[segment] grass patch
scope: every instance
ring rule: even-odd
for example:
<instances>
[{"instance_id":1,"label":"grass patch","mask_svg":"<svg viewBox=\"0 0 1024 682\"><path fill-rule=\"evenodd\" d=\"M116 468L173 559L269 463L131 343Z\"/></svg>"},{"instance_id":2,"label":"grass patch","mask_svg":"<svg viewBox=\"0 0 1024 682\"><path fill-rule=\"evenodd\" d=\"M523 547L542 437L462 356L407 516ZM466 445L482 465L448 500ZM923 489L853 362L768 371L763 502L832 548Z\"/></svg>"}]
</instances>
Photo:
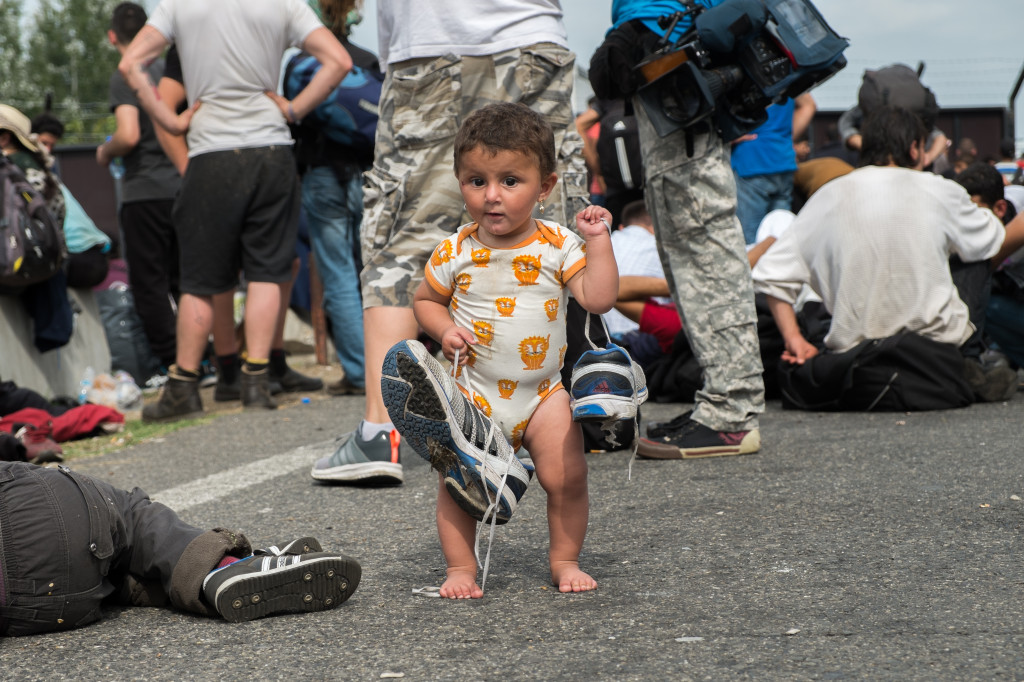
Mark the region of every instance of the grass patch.
<instances>
[{"instance_id":1,"label":"grass patch","mask_svg":"<svg viewBox=\"0 0 1024 682\"><path fill-rule=\"evenodd\" d=\"M124 428L121 432L84 439L65 442L61 444L65 460L70 460L102 455L159 438L183 428L210 423L219 415L211 414L202 417L165 423L144 423L139 419L126 420Z\"/></svg>"}]
</instances>

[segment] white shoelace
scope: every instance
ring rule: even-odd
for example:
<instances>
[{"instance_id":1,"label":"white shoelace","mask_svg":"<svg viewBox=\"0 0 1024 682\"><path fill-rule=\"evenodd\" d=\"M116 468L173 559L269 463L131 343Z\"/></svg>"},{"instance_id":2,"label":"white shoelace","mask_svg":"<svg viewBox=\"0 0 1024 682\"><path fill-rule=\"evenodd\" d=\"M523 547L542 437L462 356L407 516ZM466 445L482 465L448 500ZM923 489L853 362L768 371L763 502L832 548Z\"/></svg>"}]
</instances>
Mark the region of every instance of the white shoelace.
<instances>
[{"instance_id":1,"label":"white shoelace","mask_svg":"<svg viewBox=\"0 0 1024 682\"><path fill-rule=\"evenodd\" d=\"M496 428L493 421L484 441L483 468L482 477L484 491L489 503L484 513L485 520L490 514L490 523L483 522L478 525L474 546L474 554L478 565L481 565L479 547L481 537L485 524L490 526L487 548L482 566L481 590L485 589L486 581L489 571L489 564L492 546L496 531L497 519L497 508L500 501L500 497L505 488L511 465L511 460L506 462L506 466L497 490L492 498L487 481L486 472L489 466L487 455L490 446L494 441ZM451 373L454 380L458 372L459 351L456 348ZM462 369L466 374L466 382L468 385L468 365Z\"/></svg>"}]
</instances>

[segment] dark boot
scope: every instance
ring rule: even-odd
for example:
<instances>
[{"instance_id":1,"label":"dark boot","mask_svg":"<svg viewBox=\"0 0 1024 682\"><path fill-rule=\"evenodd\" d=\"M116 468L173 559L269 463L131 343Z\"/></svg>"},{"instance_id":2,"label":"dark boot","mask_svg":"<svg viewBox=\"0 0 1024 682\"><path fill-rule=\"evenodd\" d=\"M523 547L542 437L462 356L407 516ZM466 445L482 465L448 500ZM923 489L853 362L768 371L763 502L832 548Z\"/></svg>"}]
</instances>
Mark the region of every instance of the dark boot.
<instances>
[{"instance_id":1,"label":"dark boot","mask_svg":"<svg viewBox=\"0 0 1024 682\"><path fill-rule=\"evenodd\" d=\"M285 351L281 350L272 350L269 364L271 389L272 393L287 392L315 392L323 389L323 380L302 374L287 366Z\"/></svg>"},{"instance_id":2,"label":"dark boot","mask_svg":"<svg viewBox=\"0 0 1024 682\"><path fill-rule=\"evenodd\" d=\"M270 376L269 369L265 367L262 369L253 371L249 366L243 366L241 373L241 401L244 408L255 408L276 409L278 405L271 395L270 386Z\"/></svg>"},{"instance_id":3,"label":"dark boot","mask_svg":"<svg viewBox=\"0 0 1024 682\"><path fill-rule=\"evenodd\" d=\"M234 353L229 355L217 356L217 381L214 393L214 400L218 402L239 400L241 393L239 356Z\"/></svg>"},{"instance_id":4,"label":"dark boot","mask_svg":"<svg viewBox=\"0 0 1024 682\"><path fill-rule=\"evenodd\" d=\"M158 402L144 407L142 411L142 421L149 422L172 421L201 415L203 411L198 382L198 375L183 372L173 365L168 372L168 379L161 392Z\"/></svg>"}]
</instances>

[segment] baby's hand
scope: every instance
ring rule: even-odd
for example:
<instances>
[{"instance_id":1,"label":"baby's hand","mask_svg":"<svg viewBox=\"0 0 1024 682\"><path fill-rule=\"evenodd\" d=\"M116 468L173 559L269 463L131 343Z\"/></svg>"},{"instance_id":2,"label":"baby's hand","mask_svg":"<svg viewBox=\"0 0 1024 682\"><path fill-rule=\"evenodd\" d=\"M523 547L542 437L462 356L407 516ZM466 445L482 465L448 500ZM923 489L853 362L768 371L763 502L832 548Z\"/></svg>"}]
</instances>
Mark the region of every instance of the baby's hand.
<instances>
[{"instance_id":1,"label":"baby's hand","mask_svg":"<svg viewBox=\"0 0 1024 682\"><path fill-rule=\"evenodd\" d=\"M611 227L611 215L609 211L601 206L591 205L579 212L576 217L577 232L585 238L609 234Z\"/></svg>"},{"instance_id":2,"label":"baby's hand","mask_svg":"<svg viewBox=\"0 0 1024 682\"><path fill-rule=\"evenodd\" d=\"M455 325L451 325L443 334L441 339L442 351L445 357L451 362L455 362L455 353L457 349L459 353L459 359L458 364L461 366L467 363L469 355L469 346L478 343L475 334L469 329Z\"/></svg>"}]
</instances>

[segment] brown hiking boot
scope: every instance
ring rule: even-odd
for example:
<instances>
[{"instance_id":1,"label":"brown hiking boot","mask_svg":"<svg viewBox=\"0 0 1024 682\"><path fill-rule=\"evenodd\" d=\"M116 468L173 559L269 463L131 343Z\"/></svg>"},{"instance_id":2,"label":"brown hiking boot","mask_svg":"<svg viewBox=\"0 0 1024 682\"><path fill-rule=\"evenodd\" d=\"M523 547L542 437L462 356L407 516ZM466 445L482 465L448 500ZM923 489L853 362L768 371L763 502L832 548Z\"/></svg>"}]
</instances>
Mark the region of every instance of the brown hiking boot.
<instances>
[{"instance_id":1,"label":"brown hiking boot","mask_svg":"<svg viewBox=\"0 0 1024 682\"><path fill-rule=\"evenodd\" d=\"M269 368L264 369L253 372L243 365L241 373L241 401L244 409L255 408L276 409L278 406L271 393Z\"/></svg>"},{"instance_id":2,"label":"brown hiking boot","mask_svg":"<svg viewBox=\"0 0 1024 682\"><path fill-rule=\"evenodd\" d=\"M175 364L168 370L167 381L162 390L158 402L144 407L142 411L142 421L147 422L154 422L171 421L198 416L204 412L199 392L198 377L190 377L181 372Z\"/></svg>"}]
</instances>

